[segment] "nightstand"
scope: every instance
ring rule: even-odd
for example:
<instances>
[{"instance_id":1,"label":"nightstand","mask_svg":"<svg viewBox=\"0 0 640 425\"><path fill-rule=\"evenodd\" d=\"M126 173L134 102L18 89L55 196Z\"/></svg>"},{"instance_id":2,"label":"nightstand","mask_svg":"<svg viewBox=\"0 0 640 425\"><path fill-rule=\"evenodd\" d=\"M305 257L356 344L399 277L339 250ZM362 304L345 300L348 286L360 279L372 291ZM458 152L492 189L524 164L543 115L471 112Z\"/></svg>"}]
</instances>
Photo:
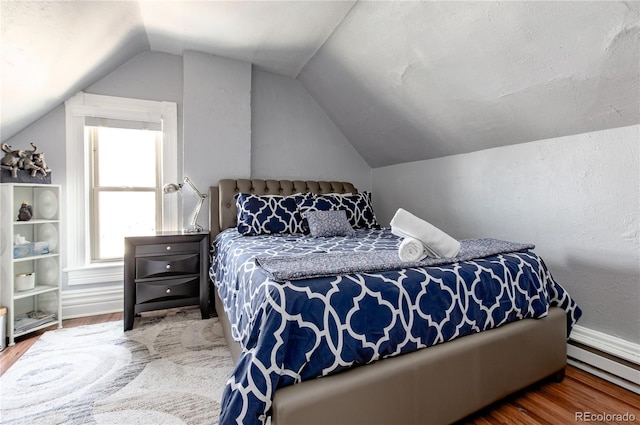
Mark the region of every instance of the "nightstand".
<instances>
[{"instance_id":1,"label":"nightstand","mask_svg":"<svg viewBox=\"0 0 640 425\"><path fill-rule=\"evenodd\" d=\"M209 296L208 275L209 253L209 234L205 232L197 233L161 232L153 236L125 237L124 279L124 331L132 329L135 315L142 312L194 305L200 305L202 319L209 319Z\"/></svg>"}]
</instances>

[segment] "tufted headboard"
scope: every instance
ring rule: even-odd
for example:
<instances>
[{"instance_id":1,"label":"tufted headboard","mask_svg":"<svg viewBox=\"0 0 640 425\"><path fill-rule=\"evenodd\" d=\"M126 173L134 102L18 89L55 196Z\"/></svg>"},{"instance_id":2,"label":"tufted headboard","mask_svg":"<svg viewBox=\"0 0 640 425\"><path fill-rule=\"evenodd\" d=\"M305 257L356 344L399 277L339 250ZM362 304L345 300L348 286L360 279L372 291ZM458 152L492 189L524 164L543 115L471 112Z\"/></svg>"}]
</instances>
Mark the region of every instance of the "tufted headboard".
<instances>
[{"instance_id":1,"label":"tufted headboard","mask_svg":"<svg viewBox=\"0 0 640 425\"><path fill-rule=\"evenodd\" d=\"M236 226L237 216L237 211L234 197L235 193L252 193L260 195L291 195L297 193L313 193L317 194L336 193L357 193L357 189L351 183L343 182L288 180L237 179L223 179L218 182L218 186L210 186L209 191L209 198L210 212L209 216L210 232L210 237L212 241L219 232L228 228Z\"/></svg>"}]
</instances>

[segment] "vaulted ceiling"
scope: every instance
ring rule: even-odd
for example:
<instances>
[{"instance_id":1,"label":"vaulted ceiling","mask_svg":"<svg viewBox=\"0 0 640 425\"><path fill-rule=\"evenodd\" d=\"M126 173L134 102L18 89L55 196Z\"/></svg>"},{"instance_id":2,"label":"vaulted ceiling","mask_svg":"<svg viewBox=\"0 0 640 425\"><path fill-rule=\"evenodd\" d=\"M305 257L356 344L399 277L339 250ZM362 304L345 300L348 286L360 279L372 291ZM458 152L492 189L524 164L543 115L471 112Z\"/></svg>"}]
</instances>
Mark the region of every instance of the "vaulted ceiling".
<instances>
[{"instance_id":1,"label":"vaulted ceiling","mask_svg":"<svg viewBox=\"0 0 640 425\"><path fill-rule=\"evenodd\" d=\"M252 62L257 68L298 79L363 157L373 167L456 154L524 142L640 123L640 1L563 2L351 1L34 1L1 1L2 106L1 135L3 142L77 92L91 85L136 55L148 50L180 54L187 49Z\"/></svg>"}]
</instances>

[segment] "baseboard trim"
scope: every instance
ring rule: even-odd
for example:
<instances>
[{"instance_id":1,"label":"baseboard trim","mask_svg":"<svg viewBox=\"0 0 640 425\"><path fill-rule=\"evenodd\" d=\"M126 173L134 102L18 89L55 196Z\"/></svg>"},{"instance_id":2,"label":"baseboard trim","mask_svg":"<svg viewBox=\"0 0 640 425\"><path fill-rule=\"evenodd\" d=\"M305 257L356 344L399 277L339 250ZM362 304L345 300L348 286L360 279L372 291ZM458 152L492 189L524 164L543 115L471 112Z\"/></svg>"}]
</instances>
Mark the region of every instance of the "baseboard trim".
<instances>
[{"instance_id":1,"label":"baseboard trim","mask_svg":"<svg viewBox=\"0 0 640 425\"><path fill-rule=\"evenodd\" d=\"M119 285L100 288L75 290L62 292L62 318L67 319L119 312L123 311L124 301L123 288L121 282Z\"/></svg>"},{"instance_id":2,"label":"baseboard trim","mask_svg":"<svg viewBox=\"0 0 640 425\"><path fill-rule=\"evenodd\" d=\"M577 325L572 331L567 351L568 363L608 381L634 392L640 394L640 345Z\"/></svg>"}]
</instances>

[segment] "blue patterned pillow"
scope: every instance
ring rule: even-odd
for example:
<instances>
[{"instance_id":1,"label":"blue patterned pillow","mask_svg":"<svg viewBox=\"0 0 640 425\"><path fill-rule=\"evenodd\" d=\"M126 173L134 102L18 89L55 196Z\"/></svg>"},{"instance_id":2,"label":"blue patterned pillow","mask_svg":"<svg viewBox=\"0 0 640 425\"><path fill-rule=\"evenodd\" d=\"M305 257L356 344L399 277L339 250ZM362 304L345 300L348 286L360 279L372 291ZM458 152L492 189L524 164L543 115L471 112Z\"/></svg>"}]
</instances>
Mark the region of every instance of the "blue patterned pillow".
<instances>
[{"instance_id":1,"label":"blue patterned pillow","mask_svg":"<svg viewBox=\"0 0 640 425\"><path fill-rule=\"evenodd\" d=\"M351 226L347 218L346 211L342 210L333 210L329 211L310 211L303 214L303 216L307 221L311 235L315 237L348 236L355 236L355 232Z\"/></svg>"},{"instance_id":2,"label":"blue patterned pillow","mask_svg":"<svg viewBox=\"0 0 640 425\"><path fill-rule=\"evenodd\" d=\"M346 212L347 218L353 229L363 229L380 228L375 216L371 201L371 196L369 192L363 192L358 194L348 195L340 195L336 194L322 195L310 195L303 199L299 200L298 204L301 215L307 212L316 211L343 210Z\"/></svg>"},{"instance_id":3,"label":"blue patterned pillow","mask_svg":"<svg viewBox=\"0 0 640 425\"><path fill-rule=\"evenodd\" d=\"M299 194L289 196L267 195L259 195L240 193L236 195L237 217L237 229L240 234L245 235L275 234L278 233L304 233L302 217L298 209L298 202L303 202L307 195Z\"/></svg>"}]
</instances>

